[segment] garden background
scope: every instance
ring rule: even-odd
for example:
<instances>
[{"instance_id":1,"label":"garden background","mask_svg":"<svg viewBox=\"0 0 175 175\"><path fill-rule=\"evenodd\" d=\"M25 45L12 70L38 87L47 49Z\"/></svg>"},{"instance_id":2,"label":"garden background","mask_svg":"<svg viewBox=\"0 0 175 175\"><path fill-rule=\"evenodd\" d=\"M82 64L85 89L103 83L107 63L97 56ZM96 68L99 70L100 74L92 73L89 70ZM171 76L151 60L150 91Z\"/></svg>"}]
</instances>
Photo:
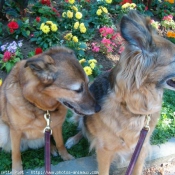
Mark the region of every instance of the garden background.
<instances>
[{"instance_id":1,"label":"garden background","mask_svg":"<svg viewBox=\"0 0 175 175\"><path fill-rule=\"evenodd\" d=\"M122 16L132 9L137 10L141 13L151 17L151 24L160 35L175 43L175 5L174 0L169 0L165 1L159 0L146 0L144 1L136 0L57 0L53 1L49 0L26 0L22 1L18 0L0 0L0 79L0 85L4 80L16 62L23 59L27 59L32 56L41 53L51 47L56 46L65 46L74 50L77 57L91 81L102 72L110 70L117 62L124 48L123 43L124 41L120 35L119 29L118 25ZM151 144L160 144L165 142L170 138L175 136L175 92L166 90L164 94L161 116L153 135L151 139ZM39 167L44 165L44 150L42 148L34 151L29 150L22 153L23 165L24 169ZM88 143L84 138L79 143L68 151L76 158L87 156L93 154L88 152ZM11 154L0 150L0 171L11 170ZM64 139L65 141L77 132L77 126L69 122L70 111L63 127ZM52 164L56 164L63 160L58 156L52 158Z\"/></svg>"}]
</instances>

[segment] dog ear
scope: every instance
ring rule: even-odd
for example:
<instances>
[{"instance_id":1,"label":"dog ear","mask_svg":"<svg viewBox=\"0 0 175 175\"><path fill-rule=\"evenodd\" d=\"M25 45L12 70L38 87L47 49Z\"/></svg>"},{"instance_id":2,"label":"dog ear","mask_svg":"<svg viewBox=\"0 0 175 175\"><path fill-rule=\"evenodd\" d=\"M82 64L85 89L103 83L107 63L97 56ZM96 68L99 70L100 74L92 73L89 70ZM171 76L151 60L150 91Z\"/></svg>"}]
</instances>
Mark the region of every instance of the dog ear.
<instances>
[{"instance_id":1,"label":"dog ear","mask_svg":"<svg viewBox=\"0 0 175 175\"><path fill-rule=\"evenodd\" d=\"M153 43L152 38L150 31L151 28L148 26L150 25L148 21L148 19L144 18L140 15L134 10L127 15L123 16L123 17L120 24L120 28L122 37L131 45L135 46L140 49L143 51L141 52L149 51L150 47Z\"/></svg>"},{"instance_id":2,"label":"dog ear","mask_svg":"<svg viewBox=\"0 0 175 175\"><path fill-rule=\"evenodd\" d=\"M54 64L54 60L48 55L44 55L44 56L34 59L29 59L24 66L25 67L30 67L30 68L34 74L35 75L37 76L42 83L47 84L51 84L55 79Z\"/></svg>"}]
</instances>

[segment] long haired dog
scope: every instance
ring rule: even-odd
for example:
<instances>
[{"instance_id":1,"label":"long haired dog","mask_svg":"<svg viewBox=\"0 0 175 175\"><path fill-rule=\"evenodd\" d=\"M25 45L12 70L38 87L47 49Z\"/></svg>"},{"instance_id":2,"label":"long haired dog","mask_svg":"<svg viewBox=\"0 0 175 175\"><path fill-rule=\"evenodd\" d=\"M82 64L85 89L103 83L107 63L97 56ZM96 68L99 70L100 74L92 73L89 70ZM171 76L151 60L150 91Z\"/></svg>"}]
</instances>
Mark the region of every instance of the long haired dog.
<instances>
[{"instance_id":1,"label":"long haired dog","mask_svg":"<svg viewBox=\"0 0 175 175\"><path fill-rule=\"evenodd\" d=\"M4 82L0 90L0 147L7 151L12 150L12 174L22 174L22 164L20 151L30 148L37 148L44 145L44 135L43 131L46 126L46 122L43 115L49 110L51 119L51 127L54 139L59 153L63 160L68 160L73 158L67 151L64 145L62 135L62 125L65 119L67 108L78 114L89 115L99 111L100 107L96 102L90 93L88 87L88 79L82 67L77 60L72 50L61 47L56 47L45 52L30 59L21 61L16 64ZM55 154L55 148L51 151Z\"/></svg>"},{"instance_id":2,"label":"long haired dog","mask_svg":"<svg viewBox=\"0 0 175 175\"><path fill-rule=\"evenodd\" d=\"M97 156L98 166L100 175L108 175L111 163L117 156L121 158L130 160L138 140L140 132L145 124L146 115L151 114L150 129L143 146L134 170L133 175L141 175L144 163L148 150L150 137L158 120L161 108L163 91L164 88L175 90L175 84L172 80L175 76L175 45L169 41L158 35L153 31L150 25L150 19L144 17L140 15L135 11L131 11L129 14L123 17L120 24L122 37L126 40L125 49L119 61L116 65L109 73L102 75L94 81L90 89L93 94L98 101L102 108L100 112L93 115L83 117L82 130L91 143L90 148L95 148ZM69 140L68 145L74 142L76 142L81 133L80 133Z\"/></svg>"}]
</instances>

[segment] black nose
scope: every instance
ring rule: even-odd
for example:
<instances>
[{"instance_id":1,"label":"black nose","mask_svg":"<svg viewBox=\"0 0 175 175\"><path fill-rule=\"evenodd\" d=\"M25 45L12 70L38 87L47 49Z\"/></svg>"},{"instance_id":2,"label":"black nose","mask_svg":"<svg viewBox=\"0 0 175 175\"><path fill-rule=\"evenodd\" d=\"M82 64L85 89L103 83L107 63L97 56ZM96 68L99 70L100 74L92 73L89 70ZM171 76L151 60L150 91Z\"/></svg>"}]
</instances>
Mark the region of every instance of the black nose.
<instances>
[{"instance_id":1,"label":"black nose","mask_svg":"<svg viewBox=\"0 0 175 175\"><path fill-rule=\"evenodd\" d=\"M100 111L101 110L101 106L97 104L96 103L95 110L96 113Z\"/></svg>"}]
</instances>

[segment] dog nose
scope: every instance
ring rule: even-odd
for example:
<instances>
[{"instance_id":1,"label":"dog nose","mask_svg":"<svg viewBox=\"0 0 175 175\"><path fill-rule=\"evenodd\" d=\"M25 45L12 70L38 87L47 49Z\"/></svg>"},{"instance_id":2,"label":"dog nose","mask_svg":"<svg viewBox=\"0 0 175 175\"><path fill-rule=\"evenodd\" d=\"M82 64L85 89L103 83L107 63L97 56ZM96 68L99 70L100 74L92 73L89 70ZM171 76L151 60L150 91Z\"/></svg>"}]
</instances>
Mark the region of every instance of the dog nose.
<instances>
[{"instance_id":1,"label":"dog nose","mask_svg":"<svg viewBox=\"0 0 175 175\"><path fill-rule=\"evenodd\" d=\"M101 110L101 106L97 104L96 103L95 110L96 113L100 111Z\"/></svg>"}]
</instances>

